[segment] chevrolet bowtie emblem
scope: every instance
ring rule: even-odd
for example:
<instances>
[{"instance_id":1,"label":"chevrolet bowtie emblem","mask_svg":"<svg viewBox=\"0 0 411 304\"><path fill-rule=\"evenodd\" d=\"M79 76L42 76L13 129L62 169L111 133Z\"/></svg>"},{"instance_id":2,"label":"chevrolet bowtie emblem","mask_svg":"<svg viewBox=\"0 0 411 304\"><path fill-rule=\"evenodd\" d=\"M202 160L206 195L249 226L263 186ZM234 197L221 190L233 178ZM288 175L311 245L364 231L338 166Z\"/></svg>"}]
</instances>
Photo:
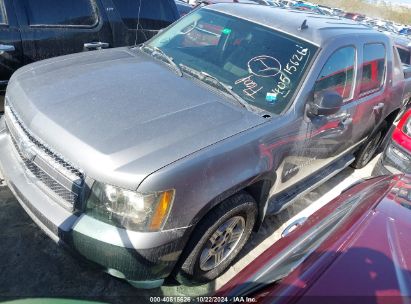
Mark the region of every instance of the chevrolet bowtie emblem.
<instances>
[{"instance_id":1,"label":"chevrolet bowtie emblem","mask_svg":"<svg viewBox=\"0 0 411 304\"><path fill-rule=\"evenodd\" d=\"M34 144L28 141L22 140L21 140L18 145L20 152L23 158L27 160L32 161L35 159L36 155L35 151L34 150Z\"/></svg>"}]
</instances>

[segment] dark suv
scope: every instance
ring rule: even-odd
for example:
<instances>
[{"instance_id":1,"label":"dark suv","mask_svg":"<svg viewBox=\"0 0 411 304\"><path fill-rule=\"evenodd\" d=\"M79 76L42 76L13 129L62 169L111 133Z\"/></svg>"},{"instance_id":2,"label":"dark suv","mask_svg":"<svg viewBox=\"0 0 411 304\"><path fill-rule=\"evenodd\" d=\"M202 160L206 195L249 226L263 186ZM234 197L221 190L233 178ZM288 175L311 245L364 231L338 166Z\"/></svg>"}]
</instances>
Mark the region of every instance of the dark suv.
<instances>
[{"instance_id":1,"label":"dark suv","mask_svg":"<svg viewBox=\"0 0 411 304\"><path fill-rule=\"evenodd\" d=\"M388 36L352 21L259 5L239 4L214 4L197 9L142 45L57 57L23 67L13 75L7 90L5 116L0 122L0 167L9 186L27 213L55 240L65 243L83 256L99 264L112 275L126 279L135 286L156 287L173 272L180 282L202 282L214 279L226 269L267 214L279 213L297 198L350 165L360 169L371 159L387 129L397 115L402 104L404 89L404 75L398 53Z\"/></svg>"},{"instance_id":2,"label":"dark suv","mask_svg":"<svg viewBox=\"0 0 411 304\"><path fill-rule=\"evenodd\" d=\"M0 94L4 94L9 78L15 70L24 65L32 62L56 56L91 50L129 45L140 43L149 39L161 29L169 25L179 18L176 6L173 0L142 0L140 10L139 5L140 1L130 0L0 0ZM0 106L0 113L4 109L2 100ZM140 17L137 31L137 23L139 11Z\"/></svg>"}]
</instances>

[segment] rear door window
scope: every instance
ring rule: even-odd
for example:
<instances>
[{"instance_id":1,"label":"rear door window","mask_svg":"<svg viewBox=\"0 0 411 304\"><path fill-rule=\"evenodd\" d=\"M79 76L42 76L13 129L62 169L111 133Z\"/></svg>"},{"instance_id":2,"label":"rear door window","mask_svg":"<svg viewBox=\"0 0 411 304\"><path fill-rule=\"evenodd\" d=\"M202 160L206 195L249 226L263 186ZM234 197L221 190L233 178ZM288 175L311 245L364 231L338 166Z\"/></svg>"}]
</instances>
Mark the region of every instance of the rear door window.
<instances>
[{"instance_id":1,"label":"rear door window","mask_svg":"<svg viewBox=\"0 0 411 304\"><path fill-rule=\"evenodd\" d=\"M137 29L137 20L140 19L139 25L139 29L150 30L159 30L169 25L176 20L176 16L175 16L169 1L163 0L112 0L119 13L125 25L130 29Z\"/></svg>"},{"instance_id":2,"label":"rear door window","mask_svg":"<svg viewBox=\"0 0 411 304\"><path fill-rule=\"evenodd\" d=\"M395 47L393 47L393 85L395 85L398 83L403 81L404 79L404 74L403 65L402 65L398 51L399 50Z\"/></svg>"},{"instance_id":3,"label":"rear door window","mask_svg":"<svg viewBox=\"0 0 411 304\"><path fill-rule=\"evenodd\" d=\"M353 89L356 54L356 49L352 46L348 46L339 49L332 54L324 66L315 84L315 94L324 91L334 91L340 94L345 101L352 99L353 93Z\"/></svg>"},{"instance_id":4,"label":"rear door window","mask_svg":"<svg viewBox=\"0 0 411 304\"><path fill-rule=\"evenodd\" d=\"M92 0L23 0L28 18L29 26L41 26L64 27L74 26L81 27L91 27L97 24L98 20L98 16L96 10L96 3Z\"/></svg>"},{"instance_id":5,"label":"rear door window","mask_svg":"<svg viewBox=\"0 0 411 304\"><path fill-rule=\"evenodd\" d=\"M411 64L410 59L411 61L411 55L410 51L407 50L399 47L397 49L400 56L401 60L402 63L410 65Z\"/></svg>"},{"instance_id":6,"label":"rear door window","mask_svg":"<svg viewBox=\"0 0 411 304\"><path fill-rule=\"evenodd\" d=\"M360 92L361 96L367 95L375 92L379 90L383 86L385 77L386 63L386 51L385 47L382 43L364 44L363 55L362 76L360 86Z\"/></svg>"}]
</instances>

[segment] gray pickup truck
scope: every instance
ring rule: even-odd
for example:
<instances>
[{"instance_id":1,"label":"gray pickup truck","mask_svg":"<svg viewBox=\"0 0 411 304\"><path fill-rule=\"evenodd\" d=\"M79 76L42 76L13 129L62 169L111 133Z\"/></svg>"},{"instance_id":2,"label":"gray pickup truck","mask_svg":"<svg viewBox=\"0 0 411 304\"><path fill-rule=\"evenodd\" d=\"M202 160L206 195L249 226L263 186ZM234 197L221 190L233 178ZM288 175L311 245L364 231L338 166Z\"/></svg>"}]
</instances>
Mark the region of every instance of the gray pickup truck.
<instances>
[{"instance_id":1,"label":"gray pickup truck","mask_svg":"<svg viewBox=\"0 0 411 304\"><path fill-rule=\"evenodd\" d=\"M9 187L29 215L52 238L83 257L99 265L111 275L125 279L135 286L149 288L161 285L166 277L173 276L181 282L199 283L212 280L225 271L248 239L252 231L258 228L266 215L279 213L297 198L350 165L359 168L369 162L388 128L404 103L404 75L398 53L387 36L354 22L302 12L247 4L219 4L195 10L146 43L138 46L58 57L23 67L13 75L7 90L5 115L0 124L0 166Z\"/></svg>"}]
</instances>

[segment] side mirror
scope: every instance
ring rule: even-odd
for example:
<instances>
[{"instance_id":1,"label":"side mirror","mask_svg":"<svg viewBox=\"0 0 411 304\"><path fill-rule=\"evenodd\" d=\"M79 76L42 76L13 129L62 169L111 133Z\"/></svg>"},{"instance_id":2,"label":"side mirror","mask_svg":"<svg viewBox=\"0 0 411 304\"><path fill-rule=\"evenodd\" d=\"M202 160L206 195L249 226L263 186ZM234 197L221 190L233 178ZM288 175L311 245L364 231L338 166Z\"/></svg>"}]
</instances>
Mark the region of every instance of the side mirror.
<instances>
[{"instance_id":1,"label":"side mirror","mask_svg":"<svg viewBox=\"0 0 411 304\"><path fill-rule=\"evenodd\" d=\"M323 92L316 93L313 102L309 104L309 112L313 115L319 116L330 115L337 113L341 108L343 104L343 99L341 95L334 91L321 91Z\"/></svg>"}]
</instances>

